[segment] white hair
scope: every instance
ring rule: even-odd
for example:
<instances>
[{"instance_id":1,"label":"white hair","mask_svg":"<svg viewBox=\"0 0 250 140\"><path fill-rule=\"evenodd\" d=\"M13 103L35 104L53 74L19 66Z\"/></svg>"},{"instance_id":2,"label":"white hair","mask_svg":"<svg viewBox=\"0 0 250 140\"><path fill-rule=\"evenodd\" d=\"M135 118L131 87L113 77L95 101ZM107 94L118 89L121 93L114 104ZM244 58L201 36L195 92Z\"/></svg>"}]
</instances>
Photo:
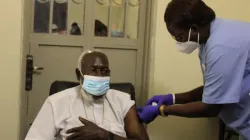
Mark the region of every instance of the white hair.
<instances>
[{"instance_id":1,"label":"white hair","mask_svg":"<svg viewBox=\"0 0 250 140\"><path fill-rule=\"evenodd\" d=\"M96 50L89 50L91 49L83 51L79 57L77 65L77 67L79 70L82 76L83 76L82 71L82 65L83 61L82 61L85 55L90 53L97 52L101 52Z\"/></svg>"}]
</instances>

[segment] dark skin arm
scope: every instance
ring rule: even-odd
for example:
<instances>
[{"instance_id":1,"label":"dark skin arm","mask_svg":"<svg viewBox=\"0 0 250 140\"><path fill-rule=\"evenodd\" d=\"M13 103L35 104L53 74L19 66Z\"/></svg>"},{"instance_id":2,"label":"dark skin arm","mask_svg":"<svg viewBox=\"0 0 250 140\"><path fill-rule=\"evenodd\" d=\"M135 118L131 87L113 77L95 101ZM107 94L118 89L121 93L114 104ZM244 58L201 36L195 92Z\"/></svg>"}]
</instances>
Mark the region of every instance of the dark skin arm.
<instances>
[{"instance_id":1,"label":"dark skin arm","mask_svg":"<svg viewBox=\"0 0 250 140\"><path fill-rule=\"evenodd\" d=\"M184 93L176 94L175 95L175 103L178 104L184 104L194 102L203 100L202 99L203 89L204 87L202 86L200 87L199 87L195 89Z\"/></svg>"},{"instance_id":2,"label":"dark skin arm","mask_svg":"<svg viewBox=\"0 0 250 140\"><path fill-rule=\"evenodd\" d=\"M132 106L126 115L124 120L125 124L125 129L127 136L127 138L119 137L121 136L114 135L114 140L149 140L149 138L145 129L141 123L139 121L136 110L135 106L133 106L133 108Z\"/></svg>"},{"instance_id":3,"label":"dark skin arm","mask_svg":"<svg viewBox=\"0 0 250 140\"><path fill-rule=\"evenodd\" d=\"M97 140L95 139L102 140L109 140L112 133L106 130L101 128L95 124L91 122L80 117L79 116L79 120L84 124L84 126L73 128L67 131L68 134L72 134L68 137L67 136L67 140L80 140L84 139L91 140ZM139 120L137 116L137 112L136 111L135 106L132 106L126 115L124 121L125 125L125 129L127 136L127 138L124 138L115 134L113 134L113 140L149 140L149 138L145 129L139 122Z\"/></svg>"},{"instance_id":4,"label":"dark skin arm","mask_svg":"<svg viewBox=\"0 0 250 140\"><path fill-rule=\"evenodd\" d=\"M164 110L165 114L177 116L191 118L211 117L216 117L219 113L221 109L222 105L212 105L203 103L200 101L196 102L194 102L181 105L168 106L164 106Z\"/></svg>"},{"instance_id":5,"label":"dark skin arm","mask_svg":"<svg viewBox=\"0 0 250 140\"><path fill-rule=\"evenodd\" d=\"M202 102L202 97L204 86L201 86L195 89L184 93L176 94L175 95L175 100L176 104L181 104L183 105L165 106L164 109L165 114L183 117L191 118L210 117L217 117L221 109L222 105L212 104L206 104Z\"/></svg>"}]
</instances>

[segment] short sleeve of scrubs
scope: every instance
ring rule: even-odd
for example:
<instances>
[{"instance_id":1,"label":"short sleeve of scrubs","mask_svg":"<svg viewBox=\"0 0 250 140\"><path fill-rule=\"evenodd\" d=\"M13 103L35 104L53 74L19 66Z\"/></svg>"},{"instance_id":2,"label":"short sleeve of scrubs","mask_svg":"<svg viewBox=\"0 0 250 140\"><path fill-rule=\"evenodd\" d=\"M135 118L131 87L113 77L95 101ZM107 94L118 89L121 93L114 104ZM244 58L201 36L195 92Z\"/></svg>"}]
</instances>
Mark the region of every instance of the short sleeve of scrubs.
<instances>
[{"instance_id":1,"label":"short sleeve of scrubs","mask_svg":"<svg viewBox=\"0 0 250 140\"><path fill-rule=\"evenodd\" d=\"M239 102L242 83L243 78L246 65L247 58L248 56L248 52L243 50L242 48L235 48L223 46L214 46L213 48L206 52L205 63L206 68L204 70L204 84L203 99L202 99L204 103L211 104L228 104L235 103Z\"/></svg>"}]
</instances>

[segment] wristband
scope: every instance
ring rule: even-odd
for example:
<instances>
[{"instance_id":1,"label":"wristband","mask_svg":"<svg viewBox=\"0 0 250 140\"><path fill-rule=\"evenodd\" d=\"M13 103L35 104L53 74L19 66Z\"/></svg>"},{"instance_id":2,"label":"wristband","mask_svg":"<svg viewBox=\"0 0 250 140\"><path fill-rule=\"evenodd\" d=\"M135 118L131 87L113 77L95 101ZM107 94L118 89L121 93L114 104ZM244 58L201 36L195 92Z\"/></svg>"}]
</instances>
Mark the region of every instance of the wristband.
<instances>
[{"instance_id":1,"label":"wristband","mask_svg":"<svg viewBox=\"0 0 250 140\"><path fill-rule=\"evenodd\" d=\"M175 105L175 94L172 94L173 100L173 105Z\"/></svg>"},{"instance_id":2,"label":"wristband","mask_svg":"<svg viewBox=\"0 0 250 140\"><path fill-rule=\"evenodd\" d=\"M166 116L164 112L165 105L161 105L159 109L160 115L162 116Z\"/></svg>"}]
</instances>

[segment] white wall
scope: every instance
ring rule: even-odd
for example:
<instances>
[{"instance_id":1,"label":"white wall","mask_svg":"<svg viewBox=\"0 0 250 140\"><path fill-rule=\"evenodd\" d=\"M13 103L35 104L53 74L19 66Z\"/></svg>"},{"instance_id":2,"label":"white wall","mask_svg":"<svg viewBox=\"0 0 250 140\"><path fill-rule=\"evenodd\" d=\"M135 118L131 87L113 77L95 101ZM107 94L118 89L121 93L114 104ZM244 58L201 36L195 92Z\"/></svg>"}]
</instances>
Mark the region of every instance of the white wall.
<instances>
[{"instance_id":1,"label":"white wall","mask_svg":"<svg viewBox=\"0 0 250 140\"><path fill-rule=\"evenodd\" d=\"M1 64L0 76L1 80L0 81L1 92L0 105L1 116L0 123L0 138L4 140L19 140L20 114L20 106L21 102L20 102L21 72L21 60L22 36L22 0L5 0L1 1L0 8L0 18L1 16L0 29L1 32L0 37L0 41L1 45L0 50L0 66Z\"/></svg>"},{"instance_id":2,"label":"white wall","mask_svg":"<svg viewBox=\"0 0 250 140\"><path fill-rule=\"evenodd\" d=\"M154 29L152 46L151 70L150 93L149 97L150 97L156 94L171 93L181 92L189 90L198 86L202 84L202 76L199 64L198 56L197 51L190 55L186 55L178 52L175 47L175 42L166 30L166 26L164 22L164 14L167 3L171 0L153 0L155 3L154 17L153 18L154 22L153 27ZM174 140L213 140L217 139L217 133L218 131L217 126L218 124L216 119L187 119L175 117L169 117L167 118L159 118L148 126L148 132L152 140L167 140L165 139ZM249 10L250 1L248 0L234 1L236 0L205 0L216 12L219 17L238 19L250 21L250 8Z\"/></svg>"}]
</instances>

